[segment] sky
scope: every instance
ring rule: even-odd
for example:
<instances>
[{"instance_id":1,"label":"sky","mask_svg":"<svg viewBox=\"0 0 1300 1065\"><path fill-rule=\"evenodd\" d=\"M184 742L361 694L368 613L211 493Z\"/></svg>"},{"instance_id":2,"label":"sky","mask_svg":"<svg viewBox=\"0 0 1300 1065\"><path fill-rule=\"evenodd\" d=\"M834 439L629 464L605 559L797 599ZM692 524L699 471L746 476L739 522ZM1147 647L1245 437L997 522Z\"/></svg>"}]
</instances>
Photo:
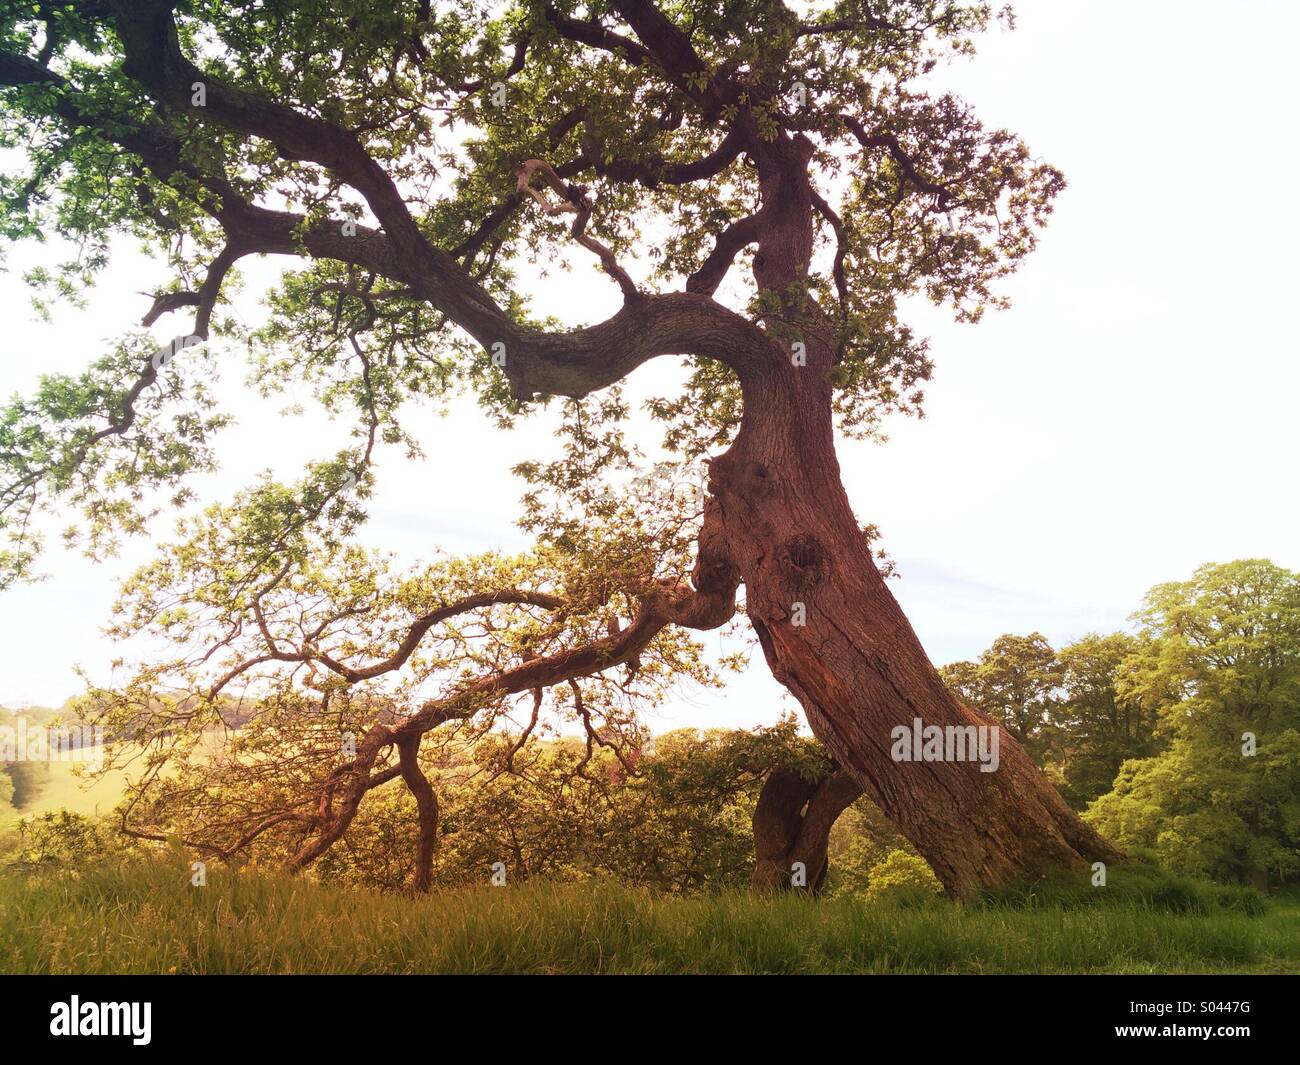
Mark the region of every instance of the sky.
<instances>
[{"instance_id":1,"label":"sky","mask_svg":"<svg viewBox=\"0 0 1300 1065\"><path fill-rule=\"evenodd\" d=\"M941 72L940 83L973 103L985 124L1012 129L1070 180L1036 253L1002 289L1014 306L967 326L925 303L908 305L906 319L930 341L937 368L922 420L891 420L885 444L843 442L840 454L847 491L862 521L876 523L902 575L891 585L935 663L975 657L1001 633L1041 631L1055 643L1124 626L1151 584L1186 578L1200 564L1255 556L1300 569L1300 501L1295 476L1300 450L1300 371L1295 320L1300 215L1291 204L1290 181L1300 168L1293 47L1300 34L1300 4L1254 0L1231 5L1173 2L1111 3L1036 0L1016 4L1017 31L991 30L976 57ZM409 559L527 545L514 523L523 486L508 472L514 463L551 450L551 430L541 422L503 433L468 403L417 426L428 457L417 465L384 456L365 541ZM101 566L57 549L43 559L47 580L0 595L0 706L55 705L81 690L75 666L102 682L119 652L101 634L118 584L172 531L168 517ZM148 308L140 291L166 279L157 266L123 243L83 311L61 307L50 325L36 320L20 277L24 268L58 258L55 247L11 249L1 283L0 396L29 391L41 373L78 371ZM295 390L269 404L250 395L233 365L223 387L239 421L218 446L223 470L199 482L204 501L226 498L264 468L293 479L307 460L332 455L345 441L345 429L313 413L285 416ZM656 730L687 725L749 727L793 708L755 650L751 668L720 692L684 691L651 719ZM535 284L538 304L576 324L616 310L619 295L607 277L582 268ZM236 309L256 322L258 297L282 263L248 264ZM661 359L637 371L629 385L635 394L671 387L677 369ZM178 318L154 327L161 344L186 324Z\"/></svg>"}]
</instances>

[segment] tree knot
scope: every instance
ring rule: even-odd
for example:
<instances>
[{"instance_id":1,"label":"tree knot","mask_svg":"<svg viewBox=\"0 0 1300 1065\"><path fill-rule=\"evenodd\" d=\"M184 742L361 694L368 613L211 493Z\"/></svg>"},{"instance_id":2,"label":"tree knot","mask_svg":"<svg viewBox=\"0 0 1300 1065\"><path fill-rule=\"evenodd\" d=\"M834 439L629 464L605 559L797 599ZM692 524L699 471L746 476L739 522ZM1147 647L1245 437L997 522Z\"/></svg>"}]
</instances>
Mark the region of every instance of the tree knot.
<instances>
[{"instance_id":1,"label":"tree knot","mask_svg":"<svg viewBox=\"0 0 1300 1065\"><path fill-rule=\"evenodd\" d=\"M785 545L783 556L784 567L795 585L802 588L811 587L821 581L827 558L826 550L819 540L809 534L800 534L789 540Z\"/></svg>"}]
</instances>

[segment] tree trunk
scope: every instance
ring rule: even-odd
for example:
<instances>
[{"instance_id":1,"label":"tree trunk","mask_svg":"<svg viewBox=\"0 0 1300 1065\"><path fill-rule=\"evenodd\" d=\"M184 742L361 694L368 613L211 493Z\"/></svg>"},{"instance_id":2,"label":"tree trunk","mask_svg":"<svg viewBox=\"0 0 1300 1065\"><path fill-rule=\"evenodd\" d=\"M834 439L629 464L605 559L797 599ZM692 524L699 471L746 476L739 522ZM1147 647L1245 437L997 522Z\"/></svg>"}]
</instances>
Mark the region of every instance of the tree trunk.
<instances>
[{"instance_id":1,"label":"tree trunk","mask_svg":"<svg viewBox=\"0 0 1300 1065\"><path fill-rule=\"evenodd\" d=\"M434 791L418 762L421 735L417 733L398 740L400 772L404 782L416 801L418 822L417 849L413 864L411 890L417 893L426 893L432 885L433 862L437 845L437 831L439 816L439 805Z\"/></svg>"},{"instance_id":2,"label":"tree trunk","mask_svg":"<svg viewBox=\"0 0 1300 1065\"><path fill-rule=\"evenodd\" d=\"M759 890L784 890L795 886L795 863L803 863L806 891L815 894L820 891L828 870L828 849L830 832L839 815L861 795L862 789L851 774L839 768L821 781L808 781L792 770L780 766L770 773L759 795L753 819L756 863L750 883Z\"/></svg>"},{"instance_id":3,"label":"tree trunk","mask_svg":"<svg viewBox=\"0 0 1300 1065\"><path fill-rule=\"evenodd\" d=\"M1078 818L1005 729L999 737L997 770L985 773L977 761L900 761L891 756L895 727L932 726L998 726L949 694L879 572L842 486L834 449L829 376L810 360L745 381L745 418L732 448L710 464L713 516L745 585L748 612L772 672L801 702L814 734L929 863L951 897L969 900L982 889L1029 877L1048 867L1070 866L1086 874L1085 860L1119 861L1124 855Z\"/></svg>"}]
</instances>

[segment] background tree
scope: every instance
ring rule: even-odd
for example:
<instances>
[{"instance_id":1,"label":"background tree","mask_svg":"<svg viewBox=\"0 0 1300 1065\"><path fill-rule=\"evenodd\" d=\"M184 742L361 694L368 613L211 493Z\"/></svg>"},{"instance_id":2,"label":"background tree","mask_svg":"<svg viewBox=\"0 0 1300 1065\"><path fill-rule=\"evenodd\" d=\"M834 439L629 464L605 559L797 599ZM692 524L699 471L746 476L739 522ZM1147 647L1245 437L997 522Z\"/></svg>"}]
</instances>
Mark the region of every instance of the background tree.
<instances>
[{"instance_id":1,"label":"background tree","mask_svg":"<svg viewBox=\"0 0 1300 1065\"><path fill-rule=\"evenodd\" d=\"M1052 646L1041 633L1034 632L1026 636L1003 634L981 655L978 663L958 662L943 667L940 672L945 682L962 699L1004 725L1041 767L1046 762L1051 746L1050 714L1063 678L1063 669Z\"/></svg>"},{"instance_id":2,"label":"background tree","mask_svg":"<svg viewBox=\"0 0 1300 1065\"><path fill-rule=\"evenodd\" d=\"M282 566L281 523L318 525L339 542L361 518L374 448L402 442L402 401L472 386L498 418L520 416L551 396L589 397L658 355L686 356L690 374L682 392L650 403L678 457L712 456L691 585L647 605L656 626L712 627L730 615L738 589L771 670L799 700L815 733L959 897L1051 864L1122 856L1068 808L1015 741L1004 743L996 774L967 763L890 761L889 731L918 717L941 728L987 722L947 691L882 579L840 481L834 433L871 433L888 412L918 410L930 365L925 346L898 317L899 298L921 292L971 321L998 301L992 286L1028 254L1064 179L1009 132L985 129L960 99L928 94L919 82L944 56L967 53L992 16L988 5L906 0L865 7L848 1L800 13L778 0L743 0L699 7L635 0L488 5L247 3L87 2L6 4L0 26L5 145L23 147L30 168L0 188L7 237L56 232L81 245L78 260L32 280L70 289L108 263L110 236L129 232L163 251L175 273L143 319L193 307L192 338L239 331L217 316L231 270L248 254L289 255L305 261L272 298L274 320L256 348L262 383L313 382L327 407L358 412L358 444L285 493L273 522L243 526ZM145 337L128 335L80 377L51 379L0 418L9 575L30 574L41 507L79 505L92 552L144 525L139 503L155 488L184 492L186 475L213 463L212 439L223 423L201 371L216 359L178 344L161 360ZM518 283L531 254L594 256L624 301L606 321L570 327L533 316ZM417 744L438 716L423 709L373 733L346 776L347 809L369 780L371 745ZM734 308L714 297L736 263L749 267L747 293Z\"/></svg>"},{"instance_id":3,"label":"background tree","mask_svg":"<svg viewBox=\"0 0 1300 1065\"><path fill-rule=\"evenodd\" d=\"M1148 757L1157 750L1155 700L1133 681L1144 670L1143 641L1124 633L1090 634L1056 651L1040 632L1025 636L1003 634L975 662L959 661L940 668L941 677L958 696L1005 725L1058 786L1070 804L1079 810L1111 787L1124 759Z\"/></svg>"},{"instance_id":4,"label":"background tree","mask_svg":"<svg viewBox=\"0 0 1300 1065\"><path fill-rule=\"evenodd\" d=\"M1089 810L1089 819L1123 842L1153 849L1171 868L1263 886L1300 879L1300 577L1263 559L1200 567L1190 581L1161 584L1150 591L1140 616L1149 637L1143 662L1131 672L1124 692L1128 697L1150 699L1159 706L1159 733L1169 746L1153 758L1124 763L1113 792L1098 799Z\"/></svg>"},{"instance_id":5,"label":"background tree","mask_svg":"<svg viewBox=\"0 0 1300 1065\"><path fill-rule=\"evenodd\" d=\"M1057 655L1061 671L1061 696L1050 709L1053 743L1066 799L1079 810L1111 789L1125 760L1148 758L1157 752L1156 728L1158 719L1157 703L1130 684L1129 675L1149 652L1141 640L1123 632L1105 635L1089 634L1061 648Z\"/></svg>"},{"instance_id":6,"label":"background tree","mask_svg":"<svg viewBox=\"0 0 1300 1065\"><path fill-rule=\"evenodd\" d=\"M31 805L39 798L47 783L48 765L40 761L26 760L14 749L12 761L8 751L0 749L0 819L12 820L13 813ZM0 707L0 725L13 731L8 734L16 739L21 719L31 728L43 728L61 723L65 720L60 711L47 708L28 708L16 711Z\"/></svg>"}]
</instances>

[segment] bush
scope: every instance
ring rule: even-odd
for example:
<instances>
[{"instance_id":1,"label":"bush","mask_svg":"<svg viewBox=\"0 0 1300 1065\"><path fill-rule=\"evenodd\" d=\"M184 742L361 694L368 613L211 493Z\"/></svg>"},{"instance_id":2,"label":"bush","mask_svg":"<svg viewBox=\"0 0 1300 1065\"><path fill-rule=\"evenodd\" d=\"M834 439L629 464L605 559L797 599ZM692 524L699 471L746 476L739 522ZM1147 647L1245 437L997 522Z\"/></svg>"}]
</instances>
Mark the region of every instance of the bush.
<instances>
[{"instance_id":1,"label":"bush","mask_svg":"<svg viewBox=\"0 0 1300 1065\"><path fill-rule=\"evenodd\" d=\"M143 851L134 841L124 836L109 822L61 809L23 818L18 823L18 838L10 863L19 868L34 869L43 868L76 869L93 865L109 859L120 859L140 855Z\"/></svg>"},{"instance_id":2,"label":"bush","mask_svg":"<svg viewBox=\"0 0 1300 1065\"><path fill-rule=\"evenodd\" d=\"M942 886L926 862L916 854L901 850L891 850L885 858L872 867L865 896L872 901L889 901L907 903L928 901L942 892Z\"/></svg>"}]
</instances>

